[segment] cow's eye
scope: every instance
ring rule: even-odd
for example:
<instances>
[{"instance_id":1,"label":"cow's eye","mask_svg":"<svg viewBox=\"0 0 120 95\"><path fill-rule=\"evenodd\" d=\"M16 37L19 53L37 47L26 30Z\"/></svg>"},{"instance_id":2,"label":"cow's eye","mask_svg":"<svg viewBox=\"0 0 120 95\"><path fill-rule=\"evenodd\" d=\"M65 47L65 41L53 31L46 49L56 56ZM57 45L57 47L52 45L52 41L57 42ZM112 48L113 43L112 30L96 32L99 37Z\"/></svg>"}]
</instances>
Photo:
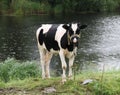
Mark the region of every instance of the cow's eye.
<instances>
[{"instance_id":1,"label":"cow's eye","mask_svg":"<svg viewBox=\"0 0 120 95\"><path fill-rule=\"evenodd\" d=\"M71 31L69 32L70 36L74 34L74 33L75 32Z\"/></svg>"}]
</instances>

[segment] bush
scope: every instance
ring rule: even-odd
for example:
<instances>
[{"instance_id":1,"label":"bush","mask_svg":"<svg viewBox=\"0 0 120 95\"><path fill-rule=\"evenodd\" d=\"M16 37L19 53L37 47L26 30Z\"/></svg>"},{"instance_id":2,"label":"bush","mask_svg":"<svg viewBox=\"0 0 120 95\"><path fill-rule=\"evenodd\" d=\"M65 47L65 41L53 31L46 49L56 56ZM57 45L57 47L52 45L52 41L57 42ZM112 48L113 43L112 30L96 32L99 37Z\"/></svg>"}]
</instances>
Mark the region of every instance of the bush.
<instances>
[{"instance_id":1,"label":"bush","mask_svg":"<svg viewBox=\"0 0 120 95\"><path fill-rule=\"evenodd\" d=\"M106 5L105 3L106 9L106 11L113 11L118 8L119 4L118 5L118 1L114 0L106 0Z\"/></svg>"},{"instance_id":2,"label":"bush","mask_svg":"<svg viewBox=\"0 0 120 95\"><path fill-rule=\"evenodd\" d=\"M94 12L110 11L114 11L118 8L118 4L119 5L117 0L79 0L79 1L75 6L75 10L80 11L84 11L89 12L93 11Z\"/></svg>"},{"instance_id":3,"label":"bush","mask_svg":"<svg viewBox=\"0 0 120 95\"><path fill-rule=\"evenodd\" d=\"M13 64L17 62L16 61L12 59L8 59L4 61L5 62L0 63L0 79L4 81L5 82L6 82L10 80L9 74L10 68L11 70L12 65L15 65Z\"/></svg>"},{"instance_id":4,"label":"bush","mask_svg":"<svg viewBox=\"0 0 120 95\"><path fill-rule=\"evenodd\" d=\"M0 79L1 81L8 82L9 80L18 79L23 79L31 77L36 77L40 76L41 73L40 70L37 65L36 62L28 62L30 61L24 62L20 62L12 58L11 59L9 58L3 62L0 63Z\"/></svg>"}]
</instances>

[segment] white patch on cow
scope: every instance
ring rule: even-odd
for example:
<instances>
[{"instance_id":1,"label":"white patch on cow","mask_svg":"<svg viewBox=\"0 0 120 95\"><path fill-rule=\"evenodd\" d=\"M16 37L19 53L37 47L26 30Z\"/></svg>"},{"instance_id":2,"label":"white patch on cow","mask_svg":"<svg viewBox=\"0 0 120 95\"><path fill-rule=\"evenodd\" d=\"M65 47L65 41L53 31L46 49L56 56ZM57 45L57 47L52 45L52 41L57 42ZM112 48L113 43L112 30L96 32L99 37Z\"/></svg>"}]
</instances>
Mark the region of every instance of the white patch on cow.
<instances>
[{"instance_id":1,"label":"white patch on cow","mask_svg":"<svg viewBox=\"0 0 120 95\"><path fill-rule=\"evenodd\" d=\"M73 40L73 43L76 43L77 41L77 39L75 37Z\"/></svg>"},{"instance_id":2,"label":"white patch on cow","mask_svg":"<svg viewBox=\"0 0 120 95\"><path fill-rule=\"evenodd\" d=\"M38 36L40 33L41 29L43 29L43 33L49 32L48 31L52 26L52 24L43 24L39 29L38 27L36 34L38 40Z\"/></svg>"},{"instance_id":3,"label":"white patch on cow","mask_svg":"<svg viewBox=\"0 0 120 95\"><path fill-rule=\"evenodd\" d=\"M42 25L43 33L43 34L48 32L49 30L52 26L52 24L44 24Z\"/></svg>"},{"instance_id":4,"label":"white patch on cow","mask_svg":"<svg viewBox=\"0 0 120 95\"><path fill-rule=\"evenodd\" d=\"M71 26L74 32L74 35L77 29L77 24L72 24L72 26Z\"/></svg>"},{"instance_id":5,"label":"white patch on cow","mask_svg":"<svg viewBox=\"0 0 120 95\"><path fill-rule=\"evenodd\" d=\"M55 39L58 43L58 44L61 49L60 45L61 47L60 42L60 41L63 36L66 32L66 30L62 27L63 25L62 23L57 29L55 37Z\"/></svg>"},{"instance_id":6,"label":"white patch on cow","mask_svg":"<svg viewBox=\"0 0 120 95\"><path fill-rule=\"evenodd\" d=\"M48 32L49 30L52 26L52 24L44 24L39 28L38 29L36 33L38 43L39 42L38 39L38 37L40 33L41 29L43 29L43 34ZM39 43L38 46L39 44L39 48L46 48L45 44L43 42L43 45L41 47Z\"/></svg>"},{"instance_id":7,"label":"white patch on cow","mask_svg":"<svg viewBox=\"0 0 120 95\"><path fill-rule=\"evenodd\" d=\"M52 26L52 24L43 24L37 31L37 36L42 28L43 30L43 34L48 32L48 31Z\"/></svg>"},{"instance_id":8,"label":"white patch on cow","mask_svg":"<svg viewBox=\"0 0 120 95\"><path fill-rule=\"evenodd\" d=\"M57 50L50 49L50 53L51 52L54 54L58 54L60 52Z\"/></svg>"}]
</instances>

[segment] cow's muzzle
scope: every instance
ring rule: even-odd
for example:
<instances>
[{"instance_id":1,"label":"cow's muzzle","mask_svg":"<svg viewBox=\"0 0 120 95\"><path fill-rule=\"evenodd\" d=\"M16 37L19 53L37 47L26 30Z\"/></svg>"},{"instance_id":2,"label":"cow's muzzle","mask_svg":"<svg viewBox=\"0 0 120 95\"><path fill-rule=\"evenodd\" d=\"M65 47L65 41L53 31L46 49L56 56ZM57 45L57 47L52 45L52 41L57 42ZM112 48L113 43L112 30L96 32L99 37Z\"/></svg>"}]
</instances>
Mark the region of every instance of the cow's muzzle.
<instances>
[{"instance_id":1,"label":"cow's muzzle","mask_svg":"<svg viewBox=\"0 0 120 95\"><path fill-rule=\"evenodd\" d=\"M76 34L75 34L71 36L70 36L68 32L68 43L70 46L70 43L74 45L72 46L78 46L78 41L80 37L80 35Z\"/></svg>"},{"instance_id":2,"label":"cow's muzzle","mask_svg":"<svg viewBox=\"0 0 120 95\"><path fill-rule=\"evenodd\" d=\"M80 36L78 35L74 35L70 37L70 41L72 45L73 43L73 47L78 47L78 43Z\"/></svg>"}]
</instances>

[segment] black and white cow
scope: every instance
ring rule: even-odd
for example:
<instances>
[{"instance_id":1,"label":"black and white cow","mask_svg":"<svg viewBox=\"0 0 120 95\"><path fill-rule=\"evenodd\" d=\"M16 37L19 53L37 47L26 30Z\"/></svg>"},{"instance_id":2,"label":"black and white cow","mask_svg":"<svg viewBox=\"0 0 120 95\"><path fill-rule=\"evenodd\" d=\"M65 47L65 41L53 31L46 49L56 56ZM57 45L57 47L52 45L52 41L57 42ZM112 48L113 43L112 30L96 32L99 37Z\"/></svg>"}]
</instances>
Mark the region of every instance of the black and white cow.
<instances>
[{"instance_id":1,"label":"black and white cow","mask_svg":"<svg viewBox=\"0 0 120 95\"><path fill-rule=\"evenodd\" d=\"M39 50L40 54L40 59L42 70L42 76L43 80L45 78L50 78L50 73L49 69L50 70L49 66L52 56L54 53L58 53L60 57L62 65L63 74L62 75L62 82L64 83L66 80L66 71L67 65L65 59L66 56L69 60L69 72L68 77L71 78L72 76L72 68L75 57L77 51L78 45L78 40L80 37L80 32L81 34L80 30L86 28L87 26L88 25L72 24L43 24L37 31L36 33L38 45Z\"/></svg>"}]
</instances>

